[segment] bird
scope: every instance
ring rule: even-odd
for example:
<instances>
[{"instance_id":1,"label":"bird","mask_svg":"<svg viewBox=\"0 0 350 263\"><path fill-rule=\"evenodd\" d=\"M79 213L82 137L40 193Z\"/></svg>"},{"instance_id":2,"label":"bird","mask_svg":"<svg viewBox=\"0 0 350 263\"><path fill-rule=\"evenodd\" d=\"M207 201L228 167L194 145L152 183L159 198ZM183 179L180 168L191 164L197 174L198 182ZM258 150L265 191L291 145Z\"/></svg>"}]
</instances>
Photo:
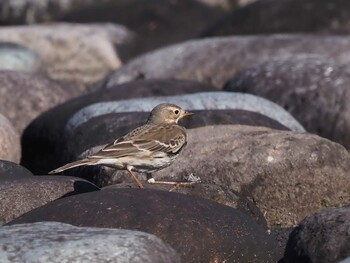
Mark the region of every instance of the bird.
<instances>
[{"instance_id":1,"label":"bird","mask_svg":"<svg viewBox=\"0 0 350 263\"><path fill-rule=\"evenodd\" d=\"M183 148L187 143L187 136L186 129L178 124L178 121L184 117L194 115L177 105L169 103L162 103L153 108L145 124L136 128L125 135L116 139L112 143L108 144L99 151L88 156L84 159L66 164L49 172L49 174L55 174L76 167L88 165L101 165L113 168L119 170L127 170L130 176L136 183L139 188L144 188L134 172L144 173L148 174L162 169L172 164ZM179 185L182 183L167 181L156 181L152 178L147 182L154 183Z\"/></svg>"}]
</instances>

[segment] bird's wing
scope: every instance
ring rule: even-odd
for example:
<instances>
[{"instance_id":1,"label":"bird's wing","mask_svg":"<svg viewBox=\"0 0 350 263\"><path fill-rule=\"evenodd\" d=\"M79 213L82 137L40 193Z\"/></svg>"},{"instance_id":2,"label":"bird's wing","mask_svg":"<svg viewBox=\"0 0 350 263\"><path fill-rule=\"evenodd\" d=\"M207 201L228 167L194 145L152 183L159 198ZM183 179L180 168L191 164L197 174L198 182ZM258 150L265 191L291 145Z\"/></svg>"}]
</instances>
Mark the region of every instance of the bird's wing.
<instances>
[{"instance_id":1,"label":"bird's wing","mask_svg":"<svg viewBox=\"0 0 350 263\"><path fill-rule=\"evenodd\" d=\"M106 146L101 150L88 158L104 158L109 157L118 158L126 156L133 155L141 154L147 152L156 152L175 153L181 149L186 143L186 134L185 129L177 125L155 125L132 134L130 133L125 136L118 139L113 143Z\"/></svg>"}]
</instances>

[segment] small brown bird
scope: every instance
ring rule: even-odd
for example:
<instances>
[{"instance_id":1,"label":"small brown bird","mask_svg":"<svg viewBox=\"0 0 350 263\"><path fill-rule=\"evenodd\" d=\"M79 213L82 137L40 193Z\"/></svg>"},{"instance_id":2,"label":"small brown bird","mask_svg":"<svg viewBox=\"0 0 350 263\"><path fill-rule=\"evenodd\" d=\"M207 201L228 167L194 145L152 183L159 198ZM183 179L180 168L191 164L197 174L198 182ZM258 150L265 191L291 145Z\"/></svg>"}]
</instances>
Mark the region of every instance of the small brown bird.
<instances>
[{"instance_id":1,"label":"small brown bird","mask_svg":"<svg viewBox=\"0 0 350 263\"><path fill-rule=\"evenodd\" d=\"M65 170L84 165L102 165L114 168L120 170L127 170L140 189L144 187L132 171L150 173L164 168L173 163L173 162L187 142L187 137L185 128L178 125L178 121L183 117L193 115L174 104L164 103L158 105L152 110L148 119L147 123L133 130L124 136L117 139L112 143L107 145L98 152L84 159L69 163L48 173L51 174L58 173ZM158 182L150 179L149 183L178 184L177 182Z\"/></svg>"}]
</instances>

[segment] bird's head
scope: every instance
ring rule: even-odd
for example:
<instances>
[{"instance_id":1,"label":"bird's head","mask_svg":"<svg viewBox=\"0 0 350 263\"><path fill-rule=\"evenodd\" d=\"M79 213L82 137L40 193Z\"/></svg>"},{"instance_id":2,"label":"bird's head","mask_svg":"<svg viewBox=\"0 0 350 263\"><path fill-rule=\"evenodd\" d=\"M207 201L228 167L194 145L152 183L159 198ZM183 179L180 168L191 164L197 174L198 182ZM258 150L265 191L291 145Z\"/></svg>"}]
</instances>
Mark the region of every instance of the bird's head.
<instances>
[{"instance_id":1,"label":"bird's head","mask_svg":"<svg viewBox=\"0 0 350 263\"><path fill-rule=\"evenodd\" d=\"M192 115L194 113L190 113L178 106L174 104L165 103L157 105L153 110L152 110L148 120L148 123L160 124L161 123L175 123L177 124L180 119L186 116Z\"/></svg>"}]
</instances>

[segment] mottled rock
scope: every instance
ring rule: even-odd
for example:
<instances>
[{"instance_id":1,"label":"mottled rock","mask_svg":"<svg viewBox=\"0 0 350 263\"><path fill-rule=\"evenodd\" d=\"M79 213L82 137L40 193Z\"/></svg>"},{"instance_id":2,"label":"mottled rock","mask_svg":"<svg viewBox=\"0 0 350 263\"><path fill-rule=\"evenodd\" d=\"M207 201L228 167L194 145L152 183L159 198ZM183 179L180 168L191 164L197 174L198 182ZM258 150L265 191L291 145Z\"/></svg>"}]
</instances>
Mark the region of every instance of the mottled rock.
<instances>
[{"instance_id":1,"label":"mottled rock","mask_svg":"<svg viewBox=\"0 0 350 263\"><path fill-rule=\"evenodd\" d=\"M57 176L29 176L25 177L13 176L6 176L4 177L0 176L0 225L6 223L23 214L35 208L39 207L59 198L76 194L100 190L99 188L92 184L84 180L78 178Z\"/></svg>"},{"instance_id":2,"label":"mottled rock","mask_svg":"<svg viewBox=\"0 0 350 263\"><path fill-rule=\"evenodd\" d=\"M83 152L93 147L110 143L119 137L124 135L133 129L145 123L150 113L148 112L124 112L120 113L113 113L100 116L91 119L74 129L72 134L68 137L64 137L58 140L57 151L56 157L58 162L56 165L76 160L80 157ZM241 110L191 110L194 115L180 121L183 126L190 129L204 126L224 124L236 124L258 126L263 126L276 129L285 130L289 130L284 125L259 113ZM84 177L99 185L101 181L95 173L88 175L86 170Z\"/></svg>"},{"instance_id":3,"label":"mottled rock","mask_svg":"<svg viewBox=\"0 0 350 263\"><path fill-rule=\"evenodd\" d=\"M181 256L183 262L231 262L235 261L244 262L276 262L278 258L275 241L268 236L265 230L252 219L235 209L198 197L169 192L144 189L115 189L77 195L55 201L34 210L14 220L10 224L26 223L52 220L82 226L113 228L123 228L142 231L153 234L170 244Z\"/></svg>"},{"instance_id":4,"label":"mottled rock","mask_svg":"<svg viewBox=\"0 0 350 263\"><path fill-rule=\"evenodd\" d=\"M337 262L350 256L350 237L349 233L350 227L350 206L346 206L344 207L321 210L307 217L299 223L299 224L290 235L286 248L284 256L284 263L299 262L311 262L328 263Z\"/></svg>"},{"instance_id":5,"label":"mottled rock","mask_svg":"<svg viewBox=\"0 0 350 263\"><path fill-rule=\"evenodd\" d=\"M20 139L19 134L8 119L1 114L0 115L0 160L6 160L14 162L19 163L21 156L21 152ZM1 89L0 92L1 94Z\"/></svg>"},{"instance_id":6,"label":"mottled rock","mask_svg":"<svg viewBox=\"0 0 350 263\"><path fill-rule=\"evenodd\" d=\"M0 28L0 41L13 42L29 48L37 52L46 66L47 74L52 78L58 80L75 83L81 87L82 91L86 90L85 85L95 82L117 68L121 65L120 61L114 47L129 40L131 33L124 27L111 24L104 24L82 25L76 24L56 23L56 24L21 26L9 26Z\"/></svg>"},{"instance_id":7,"label":"mottled rock","mask_svg":"<svg viewBox=\"0 0 350 263\"><path fill-rule=\"evenodd\" d=\"M0 227L0 242L2 245L0 251L0 262L33 262L42 263L51 262L55 263L64 262L117 262L124 263L135 262L158 263L166 262L173 263L180 263L180 256L167 244L155 236L137 231L126 230L122 229L108 229L80 227L54 222L41 222L37 223Z\"/></svg>"},{"instance_id":8,"label":"mottled rock","mask_svg":"<svg viewBox=\"0 0 350 263\"><path fill-rule=\"evenodd\" d=\"M0 180L4 179L4 178L8 179L15 178L20 178L24 177L33 176L33 175L29 170L24 167L12 162L3 160L0 160Z\"/></svg>"},{"instance_id":9,"label":"mottled rock","mask_svg":"<svg viewBox=\"0 0 350 263\"><path fill-rule=\"evenodd\" d=\"M267 100L247 94L228 92L202 92L204 93L188 94L175 96L146 98L98 103L85 107L72 116L70 120L67 123L65 129L65 135L70 135L72 131L92 118L106 114L117 112L140 112L144 111L149 112L157 105L161 103L174 103L189 111L194 110L212 110L235 109L245 110L259 113L277 121L292 130L304 131L303 127L288 113L279 106Z\"/></svg>"},{"instance_id":10,"label":"mottled rock","mask_svg":"<svg viewBox=\"0 0 350 263\"><path fill-rule=\"evenodd\" d=\"M78 93L75 87L63 85L43 76L11 71L0 71L0 112L9 119L18 132L21 134L24 128L36 117L41 113L62 102L78 94Z\"/></svg>"},{"instance_id":11,"label":"mottled rock","mask_svg":"<svg viewBox=\"0 0 350 263\"><path fill-rule=\"evenodd\" d=\"M112 74L109 79L106 85L113 85L137 79L164 78L168 78L194 80L208 83L220 89L237 72L243 68L255 63L264 61L274 56L293 56L299 54L318 54L343 62L350 62L349 37L339 36L294 35L272 35L268 36L260 35L256 36L239 36L216 38L211 38L200 40L194 40L164 48L145 54L134 59L127 63Z\"/></svg>"},{"instance_id":12,"label":"mottled rock","mask_svg":"<svg viewBox=\"0 0 350 263\"><path fill-rule=\"evenodd\" d=\"M143 185L147 189L160 190L173 192L188 195L192 195L211 200L218 203L235 208L249 216L254 219L260 225L267 227L266 221L263 215L259 209L250 201L246 198L238 193L223 186L212 184L201 183L195 184L191 187L175 187L171 185L149 184L144 181ZM130 183L124 183L111 185L103 188L100 190L106 190L126 188L137 188L134 182Z\"/></svg>"},{"instance_id":13,"label":"mottled rock","mask_svg":"<svg viewBox=\"0 0 350 263\"><path fill-rule=\"evenodd\" d=\"M257 1L242 8L235 9L209 30L203 36L243 35L250 34L293 33L313 33L336 34L350 34L350 22L349 18L350 14L350 3L346 0L335 0L331 1L317 0L266 0L264 1Z\"/></svg>"},{"instance_id":14,"label":"mottled rock","mask_svg":"<svg viewBox=\"0 0 350 263\"><path fill-rule=\"evenodd\" d=\"M280 105L287 110L304 126L307 131L318 134L325 137L342 144L349 149L350 145L350 92L349 88L350 82L350 76L346 67L342 66L335 62L322 57L308 56L290 58L277 58L248 67L237 74L225 85L224 90L249 93L266 98Z\"/></svg>"},{"instance_id":15,"label":"mottled rock","mask_svg":"<svg viewBox=\"0 0 350 263\"><path fill-rule=\"evenodd\" d=\"M22 138L22 164L37 174L43 174L55 168L56 152L56 147L60 138L63 129L66 123L75 112L86 106L97 102L106 101L110 101L133 98L141 98L153 96L167 96L188 93L211 91L215 90L213 87L207 84L190 81L174 80L142 80L119 85L105 87L102 82L98 84L98 87L94 87L95 91L68 101L57 106L47 111L39 116L31 122L24 132ZM99 136L104 137L101 133Z\"/></svg>"},{"instance_id":16,"label":"mottled rock","mask_svg":"<svg viewBox=\"0 0 350 263\"><path fill-rule=\"evenodd\" d=\"M41 59L36 52L25 47L17 44L0 42L0 70L11 70L23 72L28 73L38 73L44 71Z\"/></svg>"}]
</instances>

